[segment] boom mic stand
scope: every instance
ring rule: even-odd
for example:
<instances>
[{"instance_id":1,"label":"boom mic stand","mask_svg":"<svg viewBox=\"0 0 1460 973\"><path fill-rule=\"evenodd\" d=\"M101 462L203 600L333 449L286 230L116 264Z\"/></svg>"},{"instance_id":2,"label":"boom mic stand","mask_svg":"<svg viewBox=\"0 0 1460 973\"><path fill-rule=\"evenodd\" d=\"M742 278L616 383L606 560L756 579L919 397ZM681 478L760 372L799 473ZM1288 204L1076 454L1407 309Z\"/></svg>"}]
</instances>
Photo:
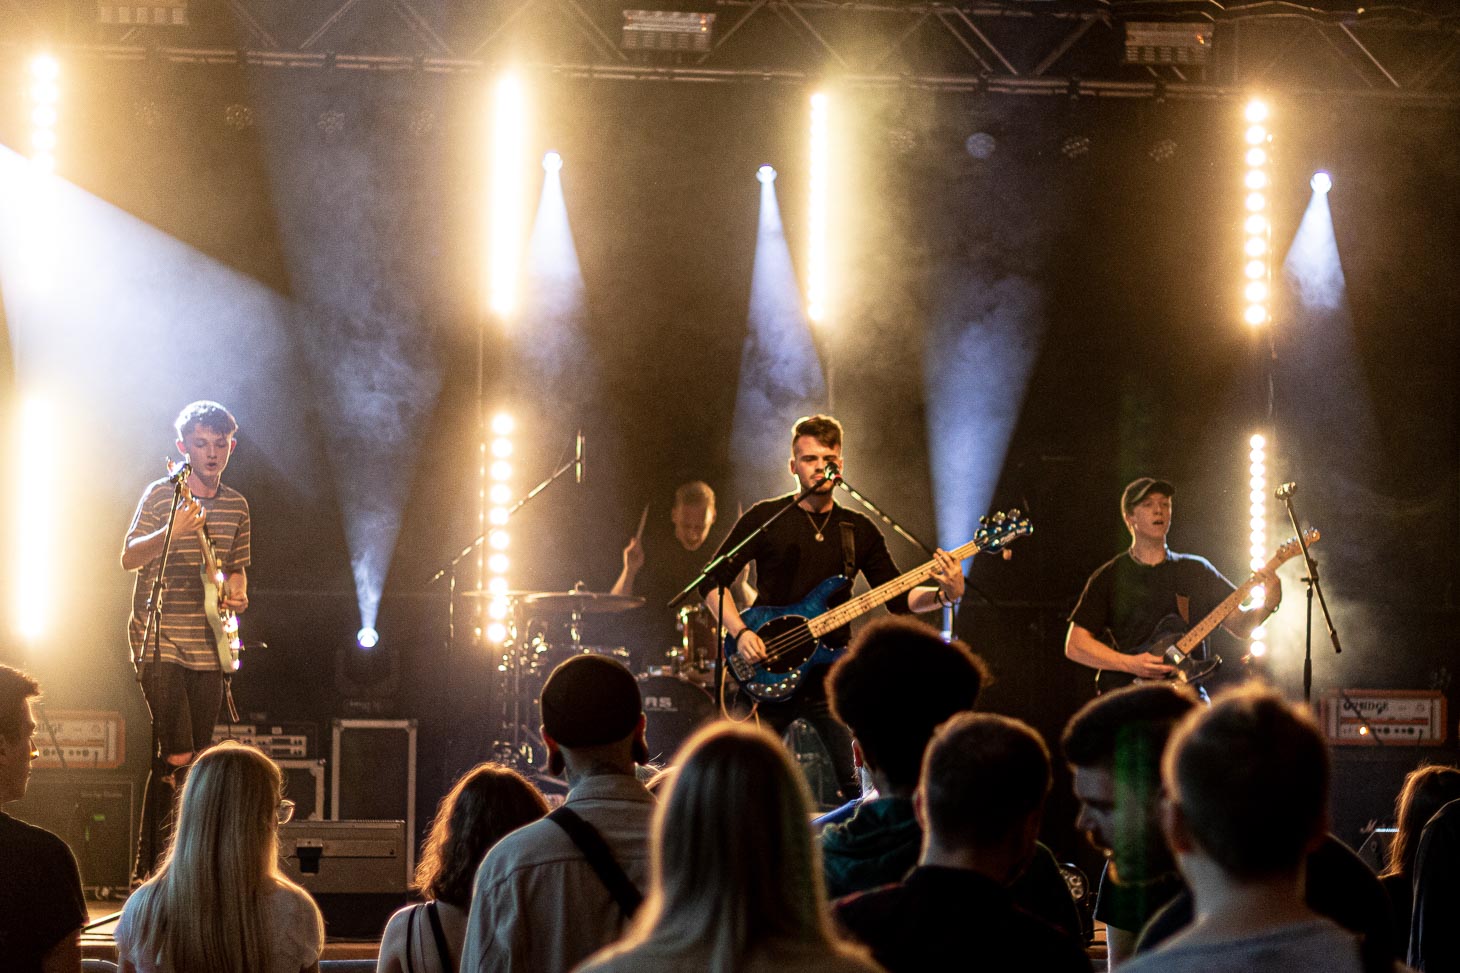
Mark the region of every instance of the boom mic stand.
<instances>
[{"instance_id":1,"label":"boom mic stand","mask_svg":"<svg viewBox=\"0 0 1460 973\"><path fill-rule=\"evenodd\" d=\"M151 874L157 859L157 839L161 824L157 807L162 781L159 772L163 767L156 713L143 685L144 659L149 641L151 645L150 677L153 694L157 695L160 684L160 646L165 574L170 556L175 519L184 484L191 471L190 462L184 461L182 465L168 474L173 490L157 573L154 577L146 608L147 616L143 634L133 661L139 686L144 688L144 702L148 708L150 725L149 774L143 818L143 839L139 844L139 859L145 854L145 868L142 861L136 863L136 877L145 877Z\"/></svg>"},{"instance_id":2,"label":"boom mic stand","mask_svg":"<svg viewBox=\"0 0 1460 973\"><path fill-rule=\"evenodd\" d=\"M1305 562L1306 576L1301 579L1306 587L1305 642L1305 653L1303 675L1303 697L1306 704L1311 704L1313 605L1315 590L1330 640L1336 654L1342 653L1341 644L1322 590L1317 563L1312 557L1297 516L1292 498L1296 490L1296 483L1285 483L1275 491L1275 496L1284 503L1295 532Z\"/></svg>"}]
</instances>

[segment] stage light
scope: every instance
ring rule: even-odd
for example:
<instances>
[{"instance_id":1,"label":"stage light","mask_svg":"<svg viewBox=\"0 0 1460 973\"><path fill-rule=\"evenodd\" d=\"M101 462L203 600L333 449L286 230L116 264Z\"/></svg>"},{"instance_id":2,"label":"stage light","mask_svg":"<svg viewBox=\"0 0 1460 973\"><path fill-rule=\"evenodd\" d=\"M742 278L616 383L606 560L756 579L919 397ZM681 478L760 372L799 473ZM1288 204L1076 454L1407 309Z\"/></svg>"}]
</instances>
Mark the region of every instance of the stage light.
<instances>
[{"instance_id":1,"label":"stage light","mask_svg":"<svg viewBox=\"0 0 1460 973\"><path fill-rule=\"evenodd\" d=\"M1259 432L1249 437L1249 484L1251 488L1249 510L1251 569L1255 571L1264 565L1266 558L1268 513L1267 502L1267 462L1268 446L1267 437Z\"/></svg>"},{"instance_id":2,"label":"stage light","mask_svg":"<svg viewBox=\"0 0 1460 973\"><path fill-rule=\"evenodd\" d=\"M827 319L830 286L829 249L830 151L830 98L825 92L815 92L810 99L810 164L807 305L807 316L814 322L821 323Z\"/></svg>"},{"instance_id":3,"label":"stage light","mask_svg":"<svg viewBox=\"0 0 1460 973\"><path fill-rule=\"evenodd\" d=\"M777 172L771 165L761 165L757 171L757 179L763 184L773 182L777 177Z\"/></svg>"},{"instance_id":4,"label":"stage light","mask_svg":"<svg viewBox=\"0 0 1460 973\"><path fill-rule=\"evenodd\" d=\"M365 626L360 629L357 634L357 642L360 647L367 650L374 648L379 643L379 636L377 631L373 627Z\"/></svg>"},{"instance_id":5,"label":"stage light","mask_svg":"<svg viewBox=\"0 0 1460 973\"><path fill-rule=\"evenodd\" d=\"M505 619L508 613L508 604L505 598L495 598L490 601L488 608L488 614L491 619L499 622Z\"/></svg>"},{"instance_id":6,"label":"stage light","mask_svg":"<svg viewBox=\"0 0 1460 973\"><path fill-rule=\"evenodd\" d=\"M494 505L500 507L504 507L512 500L512 495L511 488L504 483L494 483L491 488L489 494L490 502Z\"/></svg>"},{"instance_id":7,"label":"stage light","mask_svg":"<svg viewBox=\"0 0 1460 973\"><path fill-rule=\"evenodd\" d=\"M506 626L499 622L494 622L486 627L486 637L489 643L500 644L506 640L508 632ZM499 667L500 671L505 671L505 666Z\"/></svg>"},{"instance_id":8,"label":"stage light","mask_svg":"<svg viewBox=\"0 0 1460 973\"><path fill-rule=\"evenodd\" d=\"M497 81L493 95L494 109L491 129L488 243L488 288L490 309L505 322L516 308L525 201L527 194L523 169L527 148L527 114L526 97L519 80L509 72Z\"/></svg>"},{"instance_id":9,"label":"stage light","mask_svg":"<svg viewBox=\"0 0 1460 973\"><path fill-rule=\"evenodd\" d=\"M510 564L507 555L500 553L495 553L488 558L488 570L497 575L503 575L508 571Z\"/></svg>"},{"instance_id":10,"label":"stage light","mask_svg":"<svg viewBox=\"0 0 1460 973\"><path fill-rule=\"evenodd\" d=\"M504 550L509 546L510 540L509 536L506 531L496 530L490 533L488 538L489 546L495 550Z\"/></svg>"},{"instance_id":11,"label":"stage light","mask_svg":"<svg viewBox=\"0 0 1460 973\"><path fill-rule=\"evenodd\" d=\"M494 596L504 596L509 592L508 583L506 577L494 577L488 582L487 591Z\"/></svg>"},{"instance_id":12,"label":"stage light","mask_svg":"<svg viewBox=\"0 0 1460 973\"><path fill-rule=\"evenodd\" d=\"M1271 294L1270 238L1272 226L1265 213L1270 202L1265 191L1273 183L1268 169L1269 157L1266 144L1271 139L1267 128L1259 123L1269 119L1272 110L1265 101L1255 99L1248 102L1244 110L1244 118L1251 123L1243 136L1250 148L1243 150L1247 168L1243 181L1245 189L1244 207L1248 215L1243 220L1245 239L1243 244L1245 285L1242 292L1247 302L1242 318L1250 327L1258 327L1271 321L1268 304Z\"/></svg>"},{"instance_id":13,"label":"stage light","mask_svg":"<svg viewBox=\"0 0 1460 973\"><path fill-rule=\"evenodd\" d=\"M560 172L563 166L563 161L561 155L555 151L549 151L544 155L542 164L545 172L552 173Z\"/></svg>"},{"instance_id":14,"label":"stage light","mask_svg":"<svg viewBox=\"0 0 1460 973\"><path fill-rule=\"evenodd\" d=\"M1332 187L1332 179L1329 173L1320 170L1314 174L1310 182L1311 188L1316 192L1320 194L1325 194L1329 192Z\"/></svg>"},{"instance_id":15,"label":"stage light","mask_svg":"<svg viewBox=\"0 0 1460 973\"><path fill-rule=\"evenodd\" d=\"M498 506L491 509L489 513L488 522L494 526L503 526L507 524L508 520L508 511L503 507Z\"/></svg>"},{"instance_id":16,"label":"stage light","mask_svg":"<svg viewBox=\"0 0 1460 973\"><path fill-rule=\"evenodd\" d=\"M512 467L510 463L504 460L499 460L492 463L490 467L490 475L493 480L500 482L508 480L512 474Z\"/></svg>"},{"instance_id":17,"label":"stage light","mask_svg":"<svg viewBox=\"0 0 1460 973\"><path fill-rule=\"evenodd\" d=\"M499 437L494 439L491 445L491 453L495 458L504 459L510 458L513 452L513 445L510 439L503 437Z\"/></svg>"},{"instance_id":18,"label":"stage light","mask_svg":"<svg viewBox=\"0 0 1460 973\"><path fill-rule=\"evenodd\" d=\"M493 418L491 424L491 429L492 433L498 436L504 436L511 435L515 430L515 422L512 416L507 413L498 413Z\"/></svg>"},{"instance_id":19,"label":"stage light","mask_svg":"<svg viewBox=\"0 0 1460 973\"><path fill-rule=\"evenodd\" d=\"M33 79L28 91L30 127L31 161L34 168L44 173L54 172L56 165L55 153L58 143L55 129L59 120L58 106L60 95L58 81L60 74L60 63L50 54L39 54L32 58L29 71Z\"/></svg>"}]
</instances>

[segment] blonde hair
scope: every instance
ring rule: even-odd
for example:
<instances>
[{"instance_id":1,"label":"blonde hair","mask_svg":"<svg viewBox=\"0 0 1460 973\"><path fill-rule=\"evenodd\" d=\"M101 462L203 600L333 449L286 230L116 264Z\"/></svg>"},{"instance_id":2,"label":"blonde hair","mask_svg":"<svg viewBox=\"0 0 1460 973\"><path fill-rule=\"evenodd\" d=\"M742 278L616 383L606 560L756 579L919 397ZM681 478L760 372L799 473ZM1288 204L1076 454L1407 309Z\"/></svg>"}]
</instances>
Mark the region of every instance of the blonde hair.
<instances>
[{"instance_id":1,"label":"blonde hair","mask_svg":"<svg viewBox=\"0 0 1460 973\"><path fill-rule=\"evenodd\" d=\"M134 894L139 901L134 917L134 940L137 950L158 958L158 967L173 973L254 973L267 969L271 938L264 922L267 900L278 886L293 886L279 871L276 813L282 790L282 774L262 751L227 741L203 752L189 771L183 791L172 844L156 874ZM316 908L315 915L321 939L324 925Z\"/></svg>"},{"instance_id":2,"label":"blonde hair","mask_svg":"<svg viewBox=\"0 0 1460 973\"><path fill-rule=\"evenodd\" d=\"M764 730L721 722L702 729L688 743L654 819L651 852L652 884L640 913L623 940L610 951L617 956L642 945L657 954L693 957L696 966L714 973L742 970L752 955L781 946L813 945L824 951L846 951L833 934L828 921L819 850L810 830L810 799L803 779L779 740Z\"/></svg>"}]
</instances>

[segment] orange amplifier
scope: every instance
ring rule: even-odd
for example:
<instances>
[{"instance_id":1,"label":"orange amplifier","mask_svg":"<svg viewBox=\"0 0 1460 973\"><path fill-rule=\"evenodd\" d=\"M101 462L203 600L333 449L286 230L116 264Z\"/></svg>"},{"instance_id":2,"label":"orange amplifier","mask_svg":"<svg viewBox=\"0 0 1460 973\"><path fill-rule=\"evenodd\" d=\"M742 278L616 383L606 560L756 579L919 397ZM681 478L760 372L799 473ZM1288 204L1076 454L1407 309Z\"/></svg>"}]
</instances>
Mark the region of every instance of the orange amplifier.
<instances>
[{"instance_id":1,"label":"orange amplifier","mask_svg":"<svg viewBox=\"0 0 1460 973\"><path fill-rule=\"evenodd\" d=\"M66 768L71 770L114 769L121 767L125 759L125 720L120 712L46 708L36 713L39 718L35 738L40 756L32 766L41 769L59 769L63 766L55 745L59 744Z\"/></svg>"},{"instance_id":2,"label":"orange amplifier","mask_svg":"<svg viewBox=\"0 0 1460 973\"><path fill-rule=\"evenodd\" d=\"M1446 742L1448 729L1446 699L1439 690L1397 690L1354 689L1345 691L1331 690L1320 701L1321 722L1328 742L1335 746L1437 746Z\"/></svg>"}]
</instances>

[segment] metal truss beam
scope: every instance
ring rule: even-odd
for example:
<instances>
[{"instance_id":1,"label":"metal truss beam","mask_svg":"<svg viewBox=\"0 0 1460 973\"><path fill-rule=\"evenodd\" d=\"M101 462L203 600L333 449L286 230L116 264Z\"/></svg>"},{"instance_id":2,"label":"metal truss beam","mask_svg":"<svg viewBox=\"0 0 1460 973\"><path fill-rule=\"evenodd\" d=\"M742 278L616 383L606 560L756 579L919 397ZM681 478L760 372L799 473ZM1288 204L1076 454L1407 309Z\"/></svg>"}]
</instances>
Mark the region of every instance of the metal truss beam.
<instances>
[{"instance_id":1,"label":"metal truss beam","mask_svg":"<svg viewBox=\"0 0 1460 973\"><path fill-rule=\"evenodd\" d=\"M959 2L932 0L700 0L700 9L717 13L717 27L709 51L674 54L627 52L617 42L623 8L656 6L657 0L412 0L191 0L188 27L116 26L97 23L95 0L0 0L0 50L29 51L42 36L73 52L126 60L150 58L189 63L445 72L484 71L511 59L570 76L658 82L775 81L801 84L835 79L844 83L1044 93L1215 97L1252 89L1384 97L1426 102L1460 100L1460 16L1424 13L1422 0L1365 13L1352 5L1311 0L1303 6L1230 0L1225 5L1179 0L1067 0L1058 4L1010 0ZM1124 64L1124 23L1149 20L1201 23L1214 29L1212 48L1202 64Z\"/></svg>"}]
</instances>

